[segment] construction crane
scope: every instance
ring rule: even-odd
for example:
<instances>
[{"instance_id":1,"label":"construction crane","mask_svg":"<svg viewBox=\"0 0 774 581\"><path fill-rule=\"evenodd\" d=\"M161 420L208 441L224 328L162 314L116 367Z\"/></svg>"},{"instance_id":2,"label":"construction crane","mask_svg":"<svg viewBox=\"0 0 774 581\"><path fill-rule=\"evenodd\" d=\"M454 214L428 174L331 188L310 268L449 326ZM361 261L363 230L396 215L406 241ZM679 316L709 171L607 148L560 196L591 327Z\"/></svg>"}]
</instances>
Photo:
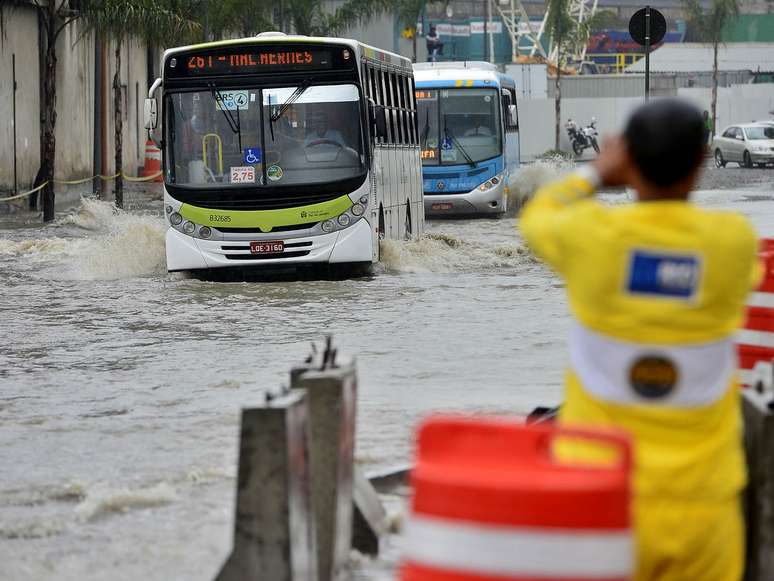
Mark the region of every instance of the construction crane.
<instances>
[{"instance_id":1,"label":"construction crane","mask_svg":"<svg viewBox=\"0 0 774 581\"><path fill-rule=\"evenodd\" d=\"M521 0L492 0L510 36L512 47L512 62L525 62L525 57L530 57L531 62L545 62L551 66L556 67L558 58L558 48L552 40L546 53L542 41L546 31L549 14L547 9L539 26L535 27L535 23L531 22ZM585 23L597 12L598 0L570 0L569 14L579 28ZM585 39L579 38L573 45L567 60L577 63L581 63L585 60L586 52L586 44Z\"/></svg>"}]
</instances>

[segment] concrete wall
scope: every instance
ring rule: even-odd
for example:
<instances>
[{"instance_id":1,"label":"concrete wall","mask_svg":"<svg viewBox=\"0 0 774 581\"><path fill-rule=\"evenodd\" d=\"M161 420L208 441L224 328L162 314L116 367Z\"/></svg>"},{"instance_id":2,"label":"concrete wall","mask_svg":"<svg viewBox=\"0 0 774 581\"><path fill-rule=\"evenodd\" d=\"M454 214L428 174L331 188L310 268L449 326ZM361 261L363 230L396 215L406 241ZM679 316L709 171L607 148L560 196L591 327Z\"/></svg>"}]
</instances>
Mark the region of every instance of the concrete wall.
<instances>
[{"instance_id":1,"label":"concrete wall","mask_svg":"<svg viewBox=\"0 0 774 581\"><path fill-rule=\"evenodd\" d=\"M602 138L607 134L621 130L631 112L645 101L641 98L579 98L562 100L561 112L560 149L571 151L564 126L568 118L575 120L580 126L585 126L594 116L597 120L597 128ZM718 132L727 125L771 118L768 112L774 110L774 85L741 85L719 89L717 115ZM555 119L553 99L518 100L521 129L521 153L523 161L531 161L544 152L554 148L554 135ZM678 89L678 96L691 100L701 109L710 110L711 89ZM593 157L593 151L587 150L584 154L585 159Z\"/></svg>"},{"instance_id":2,"label":"concrete wall","mask_svg":"<svg viewBox=\"0 0 774 581\"><path fill-rule=\"evenodd\" d=\"M16 100L16 131L17 168L19 184L29 185L33 181L39 165L39 72L37 18L35 11L31 9L20 9L12 10L7 7L1 7L4 24L4 29L0 41L0 121L0 190L13 188L13 164L14 160L13 141L13 105L12 58L15 54L17 87Z\"/></svg>"},{"instance_id":3,"label":"concrete wall","mask_svg":"<svg viewBox=\"0 0 774 581\"><path fill-rule=\"evenodd\" d=\"M622 75L586 75L562 77L562 99L590 97L612 98L625 97L640 97L644 95L644 74L631 73ZM697 73L663 73L651 74L650 82L651 96L676 96L681 88L710 88L712 83L712 72L699 72ZM752 80L754 74L749 71L720 71L718 77L719 86L726 87L738 84L746 84ZM548 83L548 97L553 99L555 78L550 76Z\"/></svg>"},{"instance_id":4,"label":"concrete wall","mask_svg":"<svg viewBox=\"0 0 774 581\"><path fill-rule=\"evenodd\" d=\"M32 184L39 166L40 105L39 38L37 17L34 8L3 8L4 30L0 60L0 117L4 122L0 123L0 191L13 189L12 54L16 54L17 86L16 141L19 190L25 190ZM93 175L95 59L94 40L92 34L84 34L82 26L76 21L60 34L57 44L57 120L56 129L57 149L55 170L57 179L77 179ZM122 68L121 83L124 88L124 153L123 157L124 171L129 175L136 175L143 162L145 137L142 125L142 101L147 93L146 50L144 45L135 41L126 41L122 49ZM108 115L107 140L107 173L114 173L112 102L112 78L115 71L113 46L108 49L108 67L105 96Z\"/></svg>"}]
</instances>

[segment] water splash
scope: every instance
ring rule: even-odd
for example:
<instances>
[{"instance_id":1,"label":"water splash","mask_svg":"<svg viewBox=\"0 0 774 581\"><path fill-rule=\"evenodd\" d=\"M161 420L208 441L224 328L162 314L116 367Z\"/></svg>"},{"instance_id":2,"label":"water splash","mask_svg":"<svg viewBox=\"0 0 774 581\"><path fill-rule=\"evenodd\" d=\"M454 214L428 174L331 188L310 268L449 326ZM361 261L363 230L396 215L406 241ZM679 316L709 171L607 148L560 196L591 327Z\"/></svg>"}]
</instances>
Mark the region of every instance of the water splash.
<instances>
[{"instance_id":1,"label":"water splash","mask_svg":"<svg viewBox=\"0 0 774 581\"><path fill-rule=\"evenodd\" d=\"M486 271L495 268L513 268L535 260L524 246L517 243L494 246L470 241L445 233L429 233L414 241L405 241L385 240L381 241L381 260L385 270L406 273L436 273Z\"/></svg>"},{"instance_id":2,"label":"water splash","mask_svg":"<svg viewBox=\"0 0 774 581\"><path fill-rule=\"evenodd\" d=\"M510 184L509 203L510 208L518 208L532 196L539 188L569 172L575 168L575 163L561 157L556 157L538 161L532 164L523 166L512 179Z\"/></svg>"},{"instance_id":3,"label":"water splash","mask_svg":"<svg viewBox=\"0 0 774 581\"><path fill-rule=\"evenodd\" d=\"M15 241L13 240L0 239L0 255L24 255L38 257L41 255L60 254L66 252L69 241L63 238L51 238L49 239L39 239Z\"/></svg>"},{"instance_id":4,"label":"water splash","mask_svg":"<svg viewBox=\"0 0 774 581\"><path fill-rule=\"evenodd\" d=\"M94 280L115 280L164 274L166 270L165 255L164 222L156 216L133 214L116 208L114 204L92 199L82 199L79 207L73 212L59 219L52 227L62 233L62 236L19 240L0 239L0 256L9 255L18 260L36 263L36 269L49 267L44 274L59 279ZM31 234L36 235L39 230L34 230Z\"/></svg>"}]
</instances>

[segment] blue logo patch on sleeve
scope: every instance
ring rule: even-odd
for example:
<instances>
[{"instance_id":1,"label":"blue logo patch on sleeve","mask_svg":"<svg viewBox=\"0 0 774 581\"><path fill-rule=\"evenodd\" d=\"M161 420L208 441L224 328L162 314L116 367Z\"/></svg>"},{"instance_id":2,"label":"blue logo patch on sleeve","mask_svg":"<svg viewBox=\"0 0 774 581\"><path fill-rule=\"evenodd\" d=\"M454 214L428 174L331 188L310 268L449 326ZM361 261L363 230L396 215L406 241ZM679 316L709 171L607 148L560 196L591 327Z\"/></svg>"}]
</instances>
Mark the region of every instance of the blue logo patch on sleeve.
<instances>
[{"instance_id":1,"label":"blue logo patch on sleeve","mask_svg":"<svg viewBox=\"0 0 774 581\"><path fill-rule=\"evenodd\" d=\"M681 299L691 299L695 294L700 281L701 262L696 255L674 255L635 250L631 255L627 289L630 293Z\"/></svg>"}]
</instances>

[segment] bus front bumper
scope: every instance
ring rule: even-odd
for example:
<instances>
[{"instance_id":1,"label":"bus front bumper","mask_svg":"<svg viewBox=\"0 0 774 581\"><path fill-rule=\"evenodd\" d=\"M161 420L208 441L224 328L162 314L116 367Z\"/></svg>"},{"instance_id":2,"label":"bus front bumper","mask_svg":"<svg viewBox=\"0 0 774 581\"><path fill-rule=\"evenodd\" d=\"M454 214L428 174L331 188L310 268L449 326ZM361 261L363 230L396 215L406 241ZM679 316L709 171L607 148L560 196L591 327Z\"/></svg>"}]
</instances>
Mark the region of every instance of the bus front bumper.
<instances>
[{"instance_id":1,"label":"bus front bumper","mask_svg":"<svg viewBox=\"0 0 774 581\"><path fill-rule=\"evenodd\" d=\"M507 188L504 180L503 180L491 189L482 192L478 188L466 193L456 193L440 194L436 192L430 193L425 193L424 198L425 216L440 216L486 214L501 214L507 210Z\"/></svg>"},{"instance_id":2,"label":"bus front bumper","mask_svg":"<svg viewBox=\"0 0 774 581\"><path fill-rule=\"evenodd\" d=\"M167 268L169 272L231 267L250 268L273 265L316 263L338 263L373 262L371 229L367 220L361 219L350 227L333 233L314 236L284 239L280 234L271 240L284 241L284 252L274 255L263 255L250 253L250 241L220 240L205 240L188 236L170 227L166 234L166 248ZM267 240L264 235L261 241Z\"/></svg>"}]
</instances>

